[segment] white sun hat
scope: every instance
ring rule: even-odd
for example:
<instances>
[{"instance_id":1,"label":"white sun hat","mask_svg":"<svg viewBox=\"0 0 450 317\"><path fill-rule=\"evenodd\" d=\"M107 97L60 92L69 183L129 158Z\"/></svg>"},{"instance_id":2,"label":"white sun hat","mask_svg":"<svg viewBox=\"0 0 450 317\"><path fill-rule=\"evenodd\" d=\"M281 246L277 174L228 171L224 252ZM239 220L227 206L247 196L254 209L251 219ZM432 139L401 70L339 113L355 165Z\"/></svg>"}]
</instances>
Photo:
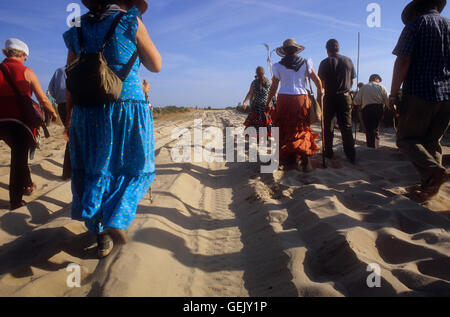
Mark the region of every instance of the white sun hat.
<instances>
[{"instance_id":1,"label":"white sun hat","mask_svg":"<svg viewBox=\"0 0 450 317\"><path fill-rule=\"evenodd\" d=\"M18 39L12 38L11 38L7 40L5 44L5 49L15 49L19 50L23 52L28 56L29 56L29 49L26 43Z\"/></svg>"}]
</instances>

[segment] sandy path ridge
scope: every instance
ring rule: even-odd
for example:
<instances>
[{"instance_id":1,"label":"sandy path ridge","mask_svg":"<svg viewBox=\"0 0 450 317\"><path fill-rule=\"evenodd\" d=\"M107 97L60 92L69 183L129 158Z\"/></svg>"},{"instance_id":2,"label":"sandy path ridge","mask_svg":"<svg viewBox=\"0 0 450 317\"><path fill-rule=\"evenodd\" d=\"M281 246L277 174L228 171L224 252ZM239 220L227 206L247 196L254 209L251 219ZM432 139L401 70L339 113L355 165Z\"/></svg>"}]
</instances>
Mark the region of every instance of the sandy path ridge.
<instances>
[{"instance_id":1,"label":"sandy path ridge","mask_svg":"<svg viewBox=\"0 0 450 317\"><path fill-rule=\"evenodd\" d=\"M153 187L153 204L147 198L141 203L136 220L129 229L130 243L123 247L118 247L110 257L101 261L95 260L95 239L89 235L83 225L70 219L70 184L56 179L61 170L63 139L48 142L34 162L38 190L29 206L13 213L0 209L0 295L7 296L332 296L450 295L450 220L446 216L450 209L450 184L445 184L441 194L432 202L421 205L405 196L407 187L417 179L414 169L394 147L393 134L386 130L382 140L384 148L378 151L358 147L359 166L354 167L341 158L329 163L336 168L318 169L308 175L298 171L278 172L269 175L259 174L259 165L255 163L173 163L169 154L176 142L170 138L174 126L186 127L192 131L194 118L192 114L176 122L165 121L156 126L158 175ZM201 116L204 126L240 126L245 117L232 111L206 111ZM66 286L67 265L72 262L80 264L82 269L82 287L71 289ZM370 262L380 265L382 272L382 288L367 288L367 266ZM0 205L5 202L5 170L7 163L4 156L0 156ZM321 165L318 157L313 164ZM360 133L359 144L364 143ZM448 146L445 155L450 154Z\"/></svg>"}]
</instances>

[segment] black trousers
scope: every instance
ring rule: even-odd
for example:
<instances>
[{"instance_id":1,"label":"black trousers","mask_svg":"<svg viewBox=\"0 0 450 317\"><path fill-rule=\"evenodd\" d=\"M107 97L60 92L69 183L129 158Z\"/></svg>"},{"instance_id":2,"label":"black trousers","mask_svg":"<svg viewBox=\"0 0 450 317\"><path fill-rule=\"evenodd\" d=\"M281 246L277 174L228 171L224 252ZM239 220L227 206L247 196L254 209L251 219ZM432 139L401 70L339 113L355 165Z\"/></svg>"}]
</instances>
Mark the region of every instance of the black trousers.
<instances>
[{"instance_id":1,"label":"black trousers","mask_svg":"<svg viewBox=\"0 0 450 317\"><path fill-rule=\"evenodd\" d=\"M20 124L12 122L2 122L0 125L0 140L4 140L11 149L10 182L9 186L10 202L12 206L19 204L22 200L25 187L31 187L32 183L30 171L28 164L28 157L31 144L31 138L26 130Z\"/></svg>"},{"instance_id":2,"label":"black trousers","mask_svg":"<svg viewBox=\"0 0 450 317\"><path fill-rule=\"evenodd\" d=\"M64 161L63 166L63 172L62 177L63 179L67 179L71 178L72 168L71 164L70 155L69 144L67 143L66 145ZM67 119L67 114L66 103L60 103L62 104L58 104L58 112L60 116L62 122L65 127L67 126L68 118Z\"/></svg>"},{"instance_id":3,"label":"black trousers","mask_svg":"<svg viewBox=\"0 0 450 317\"><path fill-rule=\"evenodd\" d=\"M325 151L325 156L329 158L333 157L333 150L334 128L333 119L336 115L343 142L344 152L349 159L354 159L356 154L355 149L355 143L352 132L352 103L350 94L329 95L325 95L324 100L324 117Z\"/></svg>"},{"instance_id":4,"label":"black trousers","mask_svg":"<svg viewBox=\"0 0 450 317\"><path fill-rule=\"evenodd\" d=\"M362 111L363 120L366 130L366 136L367 146L373 148L378 148L379 144L379 126L382 120L384 112L384 104L369 104L364 107Z\"/></svg>"}]
</instances>

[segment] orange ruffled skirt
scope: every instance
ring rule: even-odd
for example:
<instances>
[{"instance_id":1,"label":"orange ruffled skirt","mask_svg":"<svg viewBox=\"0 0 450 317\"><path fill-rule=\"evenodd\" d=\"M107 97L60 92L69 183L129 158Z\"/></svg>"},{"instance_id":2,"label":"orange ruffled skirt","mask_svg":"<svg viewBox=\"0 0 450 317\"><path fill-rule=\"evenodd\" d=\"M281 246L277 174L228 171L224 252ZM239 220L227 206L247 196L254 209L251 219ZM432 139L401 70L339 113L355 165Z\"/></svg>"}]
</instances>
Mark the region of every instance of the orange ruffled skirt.
<instances>
[{"instance_id":1,"label":"orange ruffled skirt","mask_svg":"<svg viewBox=\"0 0 450 317\"><path fill-rule=\"evenodd\" d=\"M273 122L273 126L279 128L280 158L280 163L290 163L304 156L313 156L319 149L315 141L320 136L313 132L310 126L309 119L309 110L310 104L308 95L286 95L280 94L277 99L277 106L272 115Z\"/></svg>"}]
</instances>

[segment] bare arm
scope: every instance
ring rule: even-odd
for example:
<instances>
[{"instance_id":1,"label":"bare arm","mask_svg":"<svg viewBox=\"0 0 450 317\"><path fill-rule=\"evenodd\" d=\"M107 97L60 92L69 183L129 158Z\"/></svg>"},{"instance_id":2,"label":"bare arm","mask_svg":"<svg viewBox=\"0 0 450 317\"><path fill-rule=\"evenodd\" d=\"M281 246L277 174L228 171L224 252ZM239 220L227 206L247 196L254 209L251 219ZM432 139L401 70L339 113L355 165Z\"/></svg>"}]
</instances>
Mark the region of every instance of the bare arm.
<instances>
[{"instance_id":1,"label":"bare arm","mask_svg":"<svg viewBox=\"0 0 450 317\"><path fill-rule=\"evenodd\" d=\"M137 44L138 48L139 57L143 64L149 71L157 73L161 72L162 63L162 59L157 49L151 39L143 22L138 18Z\"/></svg>"},{"instance_id":2,"label":"bare arm","mask_svg":"<svg viewBox=\"0 0 450 317\"><path fill-rule=\"evenodd\" d=\"M46 95L42 89L42 88L36 75L35 74L31 69L27 69L25 73L25 76L27 80L30 84L32 92L34 93L40 104L43 107L52 115L52 119L56 121L57 117L55 110L53 108L51 103Z\"/></svg>"},{"instance_id":3,"label":"bare arm","mask_svg":"<svg viewBox=\"0 0 450 317\"><path fill-rule=\"evenodd\" d=\"M318 77L321 81L322 85L322 90L324 95L326 93L325 88L325 79L318 75ZM319 72L320 74L320 71Z\"/></svg>"},{"instance_id":4,"label":"bare arm","mask_svg":"<svg viewBox=\"0 0 450 317\"><path fill-rule=\"evenodd\" d=\"M243 102L243 106L245 110L247 106L246 107L246 102L250 100L253 95L253 84L251 84L249 91Z\"/></svg>"},{"instance_id":5,"label":"bare arm","mask_svg":"<svg viewBox=\"0 0 450 317\"><path fill-rule=\"evenodd\" d=\"M391 95L389 103L390 108L395 112L397 112L394 106L398 103L398 94L401 86L404 81L405 80L411 64L411 56L401 55L397 57L394 65L393 76L391 88Z\"/></svg>"},{"instance_id":6,"label":"bare arm","mask_svg":"<svg viewBox=\"0 0 450 317\"><path fill-rule=\"evenodd\" d=\"M317 89L317 96L320 98L323 94L323 89L322 82L316 72L312 68L310 76L314 83Z\"/></svg>"},{"instance_id":7,"label":"bare arm","mask_svg":"<svg viewBox=\"0 0 450 317\"><path fill-rule=\"evenodd\" d=\"M276 93L277 92L280 80L275 77L272 78L272 83L270 89L267 101L266 109L267 111L270 107L270 103L271 105L272 100Z\"/></svg>"},{"instance_id":8,"label":"bare arm","mask_svg":"<svg viewBox=\"0 0 450 317\"><path fill-rule=\"evenodd\" d=\"M397 96L400 89L400 88L406 77L411 63L411 56L401 55L397 57L397 58L394 65L393 76L393 78L391 88L391 96Z\"/></svg>"},{"instance_id":9,"label":"bare arm","mask_svg":"<svg viewBox=\"0 0 450 317\"><path fill-rule=\"evenodd\" d=\"M142 84L142 87L145 94L148 94L150 92L151 88L149 83L145 80L144 80Z\"/></svg>"}]
</instances>

